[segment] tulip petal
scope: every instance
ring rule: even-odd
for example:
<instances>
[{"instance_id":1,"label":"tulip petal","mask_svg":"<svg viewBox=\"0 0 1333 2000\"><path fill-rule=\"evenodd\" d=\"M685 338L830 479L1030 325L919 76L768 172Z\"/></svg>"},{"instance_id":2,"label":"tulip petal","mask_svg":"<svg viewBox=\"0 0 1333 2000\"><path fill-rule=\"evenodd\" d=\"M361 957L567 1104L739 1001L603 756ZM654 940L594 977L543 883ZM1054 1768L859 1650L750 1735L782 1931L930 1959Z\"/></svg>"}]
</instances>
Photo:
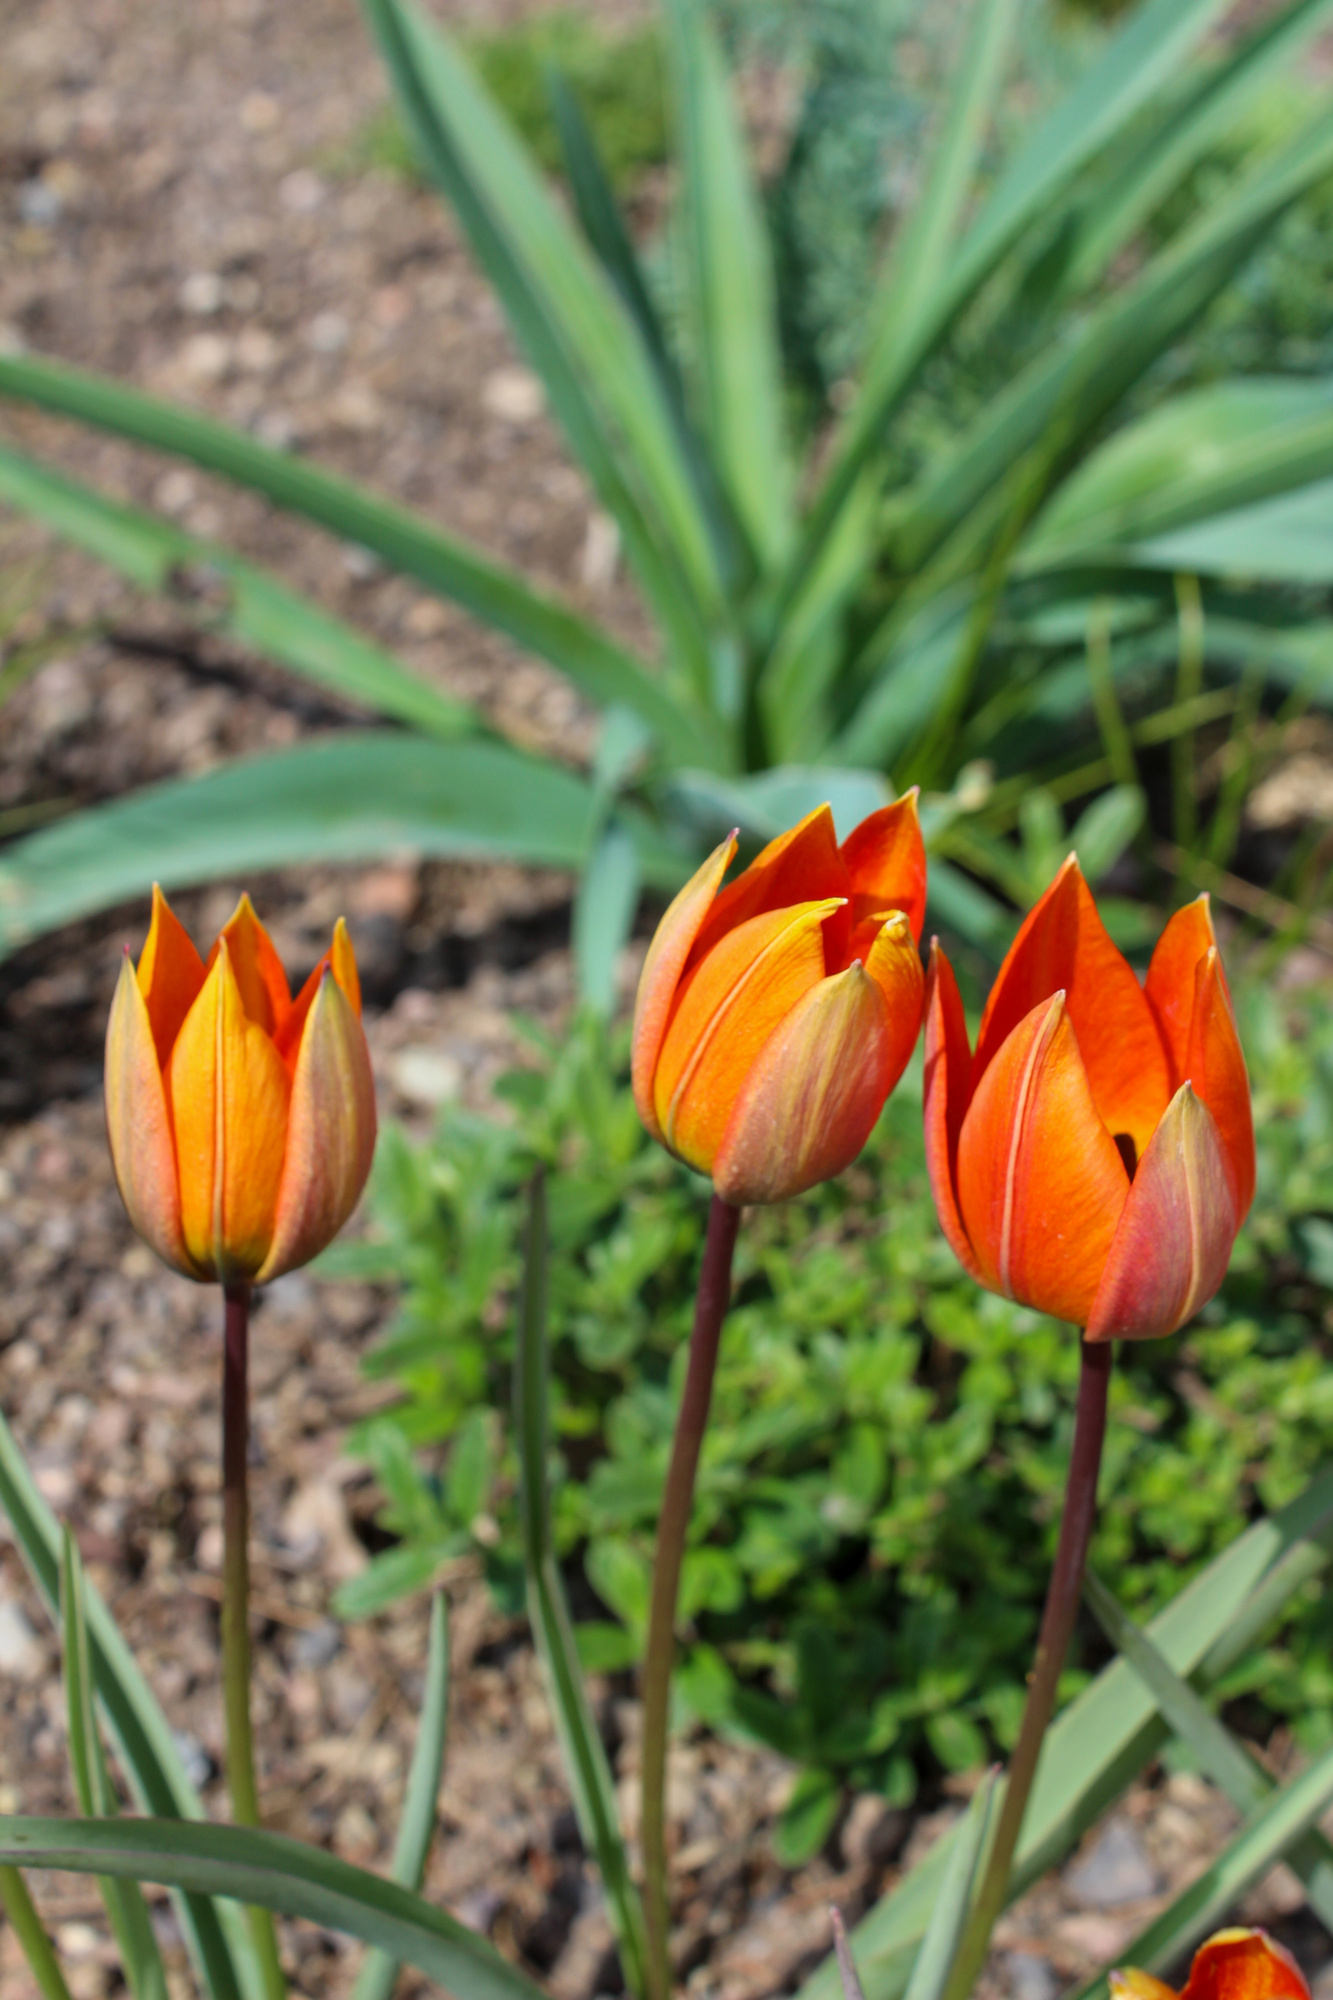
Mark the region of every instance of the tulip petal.
<instances>
[{"instance_id":1,"label":"tulip petal","mask_svg":"<svg viewBox=\"0 0 1333 2000\"><path fill-rule=\"evenodd\" d=\"M106 1035L105 1094L107 1128L113 1166L122 1198L135 1229L166 1263L189 1277L202 1276L187 1253L182 1228L180 1193L167 1093L158 1059L147 1002L126 951L112 1006Z\"/></svg>"},{"instance_id":2,"label":"tulip petal","mask_svg":"<svg viewBox=\"0 0 1333 2000\"><path fill-rule=\"evenodd\" d=\"M265 1260L271 1243L286 1146L290 1084L285 1067L270 1037L247 1013L224 936L211 971L178 1036L166 1075L178 1159L183 1233L188 1254L199 1267L222 1282L253 1277Z\"/></svg>"},{"instance_id":3,"label":"tulip petal","mask_svg":"<svg viewBox=\"0 0 1333 2000\"><path fill-rule=\"evenodd\" d=\"M841 1172L862 1150L895 1078L890 1067L897 1053L890 1041L888 1013L881 988L857 962L842 973L821 979L786 1015L761 1049L742 1086L713 1163L715 1192L736 1205L783 1200Z\"/></svg>"},{"instance_id":4,"label":"tulip petal","mask_svg":"<svg viewBox=\"0 0 1333 2000\"><path fill-rule=\"evenodd\" d=\"M1203 957L1216 946L1208 896L1204 894L1171 916L1154 949L1145 982L1145 995L1157 1019L1169 1055L1173 1093L1186 1078L1190 1026L1194 1004L1196 970Z\"/></svg>"},{"instance_id":5,"label":"tulip petal","mask_svg":"<svg viewBox=\"0 0 1333 2000\"><path fill-rule=\"evenodd\" d=\"M211 971L222 943L225 939L235 981L247 1017L271 1036L281 1027L291 1006L289 986L280 959L265 928L255 914L248 894L243 893L234 913L214 945L206 965Z\"/></svg>"},{"instance_id":6,"label":"tulip petal","mask_svg":"<svg viewBox=\"0 0 1333 2000\"><path fill-rule=\"evenodd\" d=\"M359 1018L361 1014L361 991L354 951L344 920L340 916L335 926L331 950L320 959L307 978L274 1036L275 1043L290 1072L294 1070L305 1024L326 973L329 969Z\"/></svg>"},{"instance_id":7,"label":"tulip petal","mask_svg":"<svg viewBox=\"0 0 1333 2000\"><path fill-rule=\"evenodd\" d=\"M301 1041L292 1088L285 1157L271 1245L257 1276L261 1284L307 1262L333 1239L356 1205L370 1169L376 1137L375 1093L368 1046L356 1011L331 965L322 977Z\"/></svg>"},{"instance_id":8,"label":"tulip petal","mask_svg":"<svg viewBox=\"0 0 1333 2000\"><path fill-rule=\"evenodd\" d=\"M151 924L137 967L137 983L146 1003L159 1064L164 1067L180 1028L204 981L204 967L195 946L169 906L158 884L153 885Z\"/></svg>"},{"instance_id":9,"label":"tulip petal","mask_svg":"<svg viewBox=\"0 0 1333 2000\"><path fill-rule=\"evenodd\" d=\"M1261 1929L1226 1928L1206 1941L1195 1954L1181 2000L1309 2000L1310 1989L1293 1956Z\"/></svg>"},{"instance_id":10,"label":"tulip petal","mask_svg":"<svg viewBox=\"0 0 1333 2000\"><path fill-rule=\"evenodd\" d=\"M956 1192L959 1137L968 1103L972 1058L962 1003L952 966L937 940L933 940L925 991L924 1128L926 1159L937 1216L951 1249L971 1276L980 1280L982 1271L963 1225Z\"/></svg>"},{"instance_id":11,"label":"tulip petal","mask_svg":"<svg viewBox=\"0 0 1333 2000\"><path fill-rule=\"evenodd\" d=\"M819 902L756 916L722 938L712 953L685 978L658 1065L655 1089L656 1112L668 1147L700 1171L709 1172L741 1089L761 1049L794 1005L825 977L822 926L833 905Z\"/></svg>"},{"instance_id":12,"label":"tulip petal","mask_svg":"<svg viewBox=\"0 0 1333 2000\"><path fill-rule=\"evenodd\" d=\"M645 958L636 996L632 1044L632 1090L639 1117L653 1139L665 1141L654 1105L654 1079L684 966L736 849L737 841L734 832L711 854L671 903L656 931Z\"/></svg>"},{"instance_id":13,"label":"tulip petal","mask_svg":"<svg viewBox=\"0 0 1333 2000\"><path fill-rule=\"evenodd\" d=\"M1135 975L1106 932L1075 857L1071 856L1025 921L1007 955L984 1011L974 1063L974 1083L978 1083L1011 1030L1036 1006L1062 989L1096 1107L1109 1133L1132 1138L1136 1157L1141 1156L1171 1095L1167 1052L1153 1012Z\"/></svg>"},{"instance_id":14,"label":"tulip petal","mask_svg":"<svg viewBox=\"0 0 1333 2000\"><path fill-rule=\"evenodd\" d=\"M926 857L918 816L918 790L914 787L899 800L862 820L842 844L841 854L851 880L852 923L854 928L870 916L896 909L906 913L914 942L919 943L924 923L926 895Z\"/></svg>"},{"instance_id":15,"label":"tulip petal","mask_svg":"<svg viewBox=\"0 0 1333 2000\"><path fill-rule=\"evenodd\" d=\"M1058 993L1019 1022L983 1074L963 1120L958 1149L957 1182L961 1218L988 1287L1080 1326L1086 1324L1130 1184L1118 1148L1099 1117L1063 993Z\"/></svg>"},{"instance_id":16,"label":"tulip petal","mask_svg":"<svg viewBox=\"0 0 1333 2000\"><path fill-rule=\"evenodd\" d=\"M846 946L851 934L850 878L838 848L831 809L826 803L765 847L752 863L718 895L695 941L689 964L691 969L730 931L759 915L821 899L838 898L846 905L833 920L827 940L829 968L840 969L846 964Z\"/></svg>"},{"instance_id":17,"label":"tulip petal","mask_svg":"<svg viewBox=\"0 0 1333 2000\"><path fill-rule=\"evenodd\" d=\"M1107 1975L1111 2000L1179 2000L1174 1988L1156 1977L1137 1968L1114 1969Z\"/></svg>"},{"instance_id":18,"label":"tulip petal","mask_svg":"<svg viewBox=\"0 0 1333 2000\"><path fill-rule=\"evenodd\" d=\"M1252 1106L1248 1075L1219 953L1215 947L1206 953L1196 969L1185 1075L1215 1121L1232 1176L1238 1227L1248 1213L1255 1192L1256 1164Z\"/></svg>"},{"instance_id":19,"label":"tulip petal","mask_svg":"<svg viewBox=\"0 0 1333 2000\"><path fill-rule=\"evenodd\" d=\"M1215 1294L1224 1276L1239 1223L1231 1179L1215 1121L1187 1082L1174 1097L1139 1163L1086 1325L1087 1339L1158 1338L1173 1332Z\"/></svg>"},{"instance_id":20,"label":"tulip petal","mask_svg":"<svg viewBox=\"0 0 1333 2000\"><path fill-rule=\"evenodd\" d=\"M880 926L863 960L866 972L879 989L886 1006L887 1058L890 1078L888 1091L896 1085L913 1051L920 1032L924 992L924 972L907 913L896 909Z\"/></svg>"}]
</instances>

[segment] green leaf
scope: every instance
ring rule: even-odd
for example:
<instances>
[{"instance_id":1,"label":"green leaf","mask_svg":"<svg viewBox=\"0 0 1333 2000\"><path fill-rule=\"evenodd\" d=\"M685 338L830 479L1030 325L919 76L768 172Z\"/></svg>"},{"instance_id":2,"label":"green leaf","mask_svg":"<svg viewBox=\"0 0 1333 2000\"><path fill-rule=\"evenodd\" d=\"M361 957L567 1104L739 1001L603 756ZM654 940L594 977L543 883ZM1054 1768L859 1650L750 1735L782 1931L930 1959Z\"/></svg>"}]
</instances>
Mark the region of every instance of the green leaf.
<instances>
[{"instance_id":1,"label":"green leaf","mask_svg":"<svg viewBox=\"0 0 1333 2000\"><path fill-rule=\"evenodd\" d=\"M67 539L119 571L140 588L167 596L192 620L253 647L343 697L436 736L451 738L476 730L480 719L465 705L435 690L353 629L283 587L272 576L215 546L202 544L149 514L115 503L0 444L0 499L46 523Z\"/></svg>"},{"instance_id":2,"label":"green leaf","mask_svg":"<svg viewBox=\"0 0 1333 2000\"><path fill-rule=\"evenodd\" d=\"M423 1703L391 1869L393 1881L413 1891L420 1888L437 1820L437 1803L445 1749L450 1673L447 1604L443 1594L437 1594L432 1603ZM374 1951L366 1957L353 1990L353 2000L390 2000L401 1962L383 1951Z\"/></svg>"},{"instance_id":3,"label":"green leaf","mask_svg":"<svg viewBox=\"0 0 1333 2000\"><path fill-rule=\"evenodd\" d=\"M263 1831L163 1819L76 1820L0 1817L0 1863L156 1881L202 1896L221 1896L285 1913L364 1940L467 2000L539 2000L540 1989L481 1937L418 1894L302 1842Z\"/></svg>"},{"instance_id":4,"label":"green leaf","mask_svg":"<svg viewBox=\"0 0 1333 2000\"><path fill-rule=\"evenodd\" d=\"M1192 1946L1223 1922L1239 1898L1307 1833L1333 1800L1333 1745L1332 1741L1304 1772L1278 1789L1251 1815L1217 1860L1142 1933L1124 1950L1124 1962L1159 1975L1173 1966ZM1104 1974L1084 1985L1075 2000L1106 2000L1108 1985Z\"/></svg>"},{"instance_id":5,"label":"green leaf","mask_svg":"<svg viewBox=\"0 0 1333 2000\"><path fill-rule=\"evenodd\" d=\"M350 1622L375 1616L400 1600L432 1585L443 1562L467 1545L461 1537L446 1537L436 1542L398 1546L381 1552L361 1571L338 1586L331 1601L336 1615Z\"/></svg>"},{"instance_id":6,"label":"green leaf","mask_svg":"<svg viewBox=\"0 0 1333 2000\"><path fill-rule=\"evenodd\" d=\"M714 746L700 737L688 711L640 664L603 631L420 516L289 453L271 448L235 429L85 371L31 356L0 355L0 396L25 401L185 458L265 495L277 506L304 516L381 556L391 566L452 600L558 669L595 702L622 702L642 715L676 758L710 761Z\"/></svg>"},{"instance_id":7,"label":"green leaf","mask_svg":"<svg viewBox=\"0 0 1333 2000\"><path fill-rule=\"evenodd\" d=\"M1085 1573L1084 1594L1101 1628L1152 1694L1166 1723L1194 1754L1204 1775L1217 1784L1240 1814L1253 1813L1274 1790L1274 1779L1206 1706L1190 1684L1177 1675L1151 1640L1123 1611L1114 1597L1093 1571ZM1287 1851L1286 1859L1305 1885L1308 1898L1327 1928L1333 1929L1333 1844L1314 1826Z\"/></svg>"},{"instance_id":8,"label":"green leaf","mask_svg":"<svg viewBox=\"0 0 1333 2000\"><path fill-rule=\"evenodd\" d=\"M954 1840L930 1918L908 1982L906 2000L941 2000L970 1911L973 1889L990 1825L996 1790L996 1772L987 1772L973 1794L967 1813Z\"/></svg>"},{"instance_id":9,"label":"green leaf","mask_svg":"<svg viewBox=\"0 0 1333 2000\"><path fill-rule=\"evenodd\" d=\"M1114 866L1145 822L1146 804L1143 792L1138 785L1116 785L1103 792L1078 819L1067 844L1078 855L1086 877L1095 885Z\"/></svg>"},{"instance_id":10,"label":"green leaf","mask_svg":"<svg viewBox=\"0 0 1333 2000\"><path fill-rule=\"evenodd\" d=\"M619 955L630 938L639 901L640 883L639 857L632 839L618 820L612 820L601 833L582 877L574 905L573 945L580 1000L603 1018L609 1019L616 1005Z\"/></svg>"},{"instance_id":11,"label":"green leaf","mask_svg":"<svg viewBox=\"0 0 1333 2000\"><path fill-rule=\"evenodd\" d=\"M0 1905L14 1933L43 2000L71 2000L67 1984L22 1875L14 1866L0 1866Z\"/></svg>"},{"instance_id":12,"label":"green leaf","mask_svg":"<svg viewBox=\"0 0 1333 2000\"><path fill-rule=\"evenodd\" d=\"M655 608L691 669L697 694L707 692L707 624L722 608L721 582L706 520L661 389L632 319L581 237L567 222L508 122L444 33L408 0L364 0L420 157L450 200L533 365L545 381L554 410L605 505L622 527L626 549Z\"/></svg>"},{"instance_id":13,"label":"green leaf","mask_svg":"<svg viewBox=\"0 0 1333 2000\"><path fill-rule=\"evenodd\" d=\"M1326 479L1303 489L1139 544L1133 550L1134 560L1175 571L1321 585L1333 581L1333 479Z\"/></svg>"},{"instance_id":14,"label":"green leaf","mask_svg":"<svg viewBox=\"0 0 1333 2000\"><path fill-rule=\"evenodd\" d=\"M600 1869L630 1991L643 1994L646 1974L646 1936L642 1909L619 1829L614 1781L590 1708L552 1536L548 1476L549 1437L546 1302L548 1255L544 1177L538 1172L531 1185L524 1249L524 1275L518 1306L515 1346L514 1415L521 1479L520 1512L530 1616L545 1675L582 1836Z\"/></svg>"},{"instance_id":15,"label":"green leaf","mask_svg":"<svg viewBox=\"0 0 1333 2000\"><path fill-rule=\"evenodd\" d=\"M820 1768L807 1768L799 1774L774 1830L773 1850L782 1867L795 1868L810 1860L825 1844L836 1820L842 1797L842 1787L836 1775Z\"/></svg>"},{"instance_id":16,"label":"green leaf","mask_svg":"<svg viewBox=\"0 0 1333 2000\"><path fill-rule=\"evenodd\" d=\"M134 1797L142 1812L157 1814L175 1829L203 1818L203 1807L183 1768L171 1728L111 1616L92 1585L85 1584L85 1608L90 1665L98 1700ZM214 1905L206 1894L176 1898L176 1910L197 1975L212 2000L258 2000L261 1992L257 1967L241 1912L227 1903ZM62 1540L60 1527L34 1484L8 1425L0 1414L0 1502L10 1522L21 1557L54 1622L59 1620L59 1570Z\"/></svg>"},{"instance_id":17,"label":"green leaf","mask_svg":"<svg viewBox=\"0 0 1333 2000\"><path fill-rule=\"evenodd\" d=\"M65 1681L69 1763L80 1811L86 1816L112 1817L117 1808L97 1728L86 1612L86 1584L80 1554L68 1525L63 1530L60 1582L61 1633ZM147 1906L137 1883L104 1877L98 1883L120 1954L126 1981L138 2000L167 2000L166 1976Z\"/></svg>"},{"instance_id":18,"label":"green leaf","mask_svg":"<svg viewBox=\"0 0 1333 2000\"><path fill-rule=\"evenodd\" d=\"M203 776L149 787L46 828L0 851L0 953L74 918L142 895L155 878L166 888L302 862L358 861L406 850L438 855L498 857L575 870L583 861L593 821L593 794L583 781L560 767L487 742L437 743L392 732L348 732L227 765ZM678 886L684 866L645 823L633 821L644 879L669 887Z\"/></svg>"},{"instance_id":19,"label":"green leaf","mask_svg":"<svg viewBox=\"0 0 1333 2000\"><path fill-rule=\"evenodd\" d=\"M789 487L783 440L782 388L772 267L765 224L750 173L723 57L711 22L695 0L670 0L668 11L681 187L682 231L690 328L689 352L697 371L702 424L717 466L762 563L771 565L785 548L789 533Z\"/></svg>"},{"instance_id":20,"label":"green leaf","mask_svg":"<svg viewBox=\"0 0 1333 2000\"><path fill-rule=\"evenodd\" d=\"M982 1732L971 1718L955 1711L944 1711L927 1718L925 1726L927 1738L934 1753L947 1770L954 1772L974 1770L985 1763L986 1742Z\"/></svg>"}]
</instances>

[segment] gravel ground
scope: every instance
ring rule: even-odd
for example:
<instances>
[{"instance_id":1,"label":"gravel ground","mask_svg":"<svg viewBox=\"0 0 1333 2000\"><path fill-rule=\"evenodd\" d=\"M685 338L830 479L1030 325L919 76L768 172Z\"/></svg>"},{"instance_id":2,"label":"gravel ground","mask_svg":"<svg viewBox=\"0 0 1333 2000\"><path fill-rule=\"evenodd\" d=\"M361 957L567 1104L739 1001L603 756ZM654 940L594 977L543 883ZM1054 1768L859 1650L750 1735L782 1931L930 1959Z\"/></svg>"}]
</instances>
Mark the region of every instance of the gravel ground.
<instances>
[{"instance_id":1,"label":"gravel ground","mask_svg":"<svg viewBox=\"0 0 1333 2000\"><path fill-rule=\"evenodd\" d=\"M350 170L353 142L383 90L352 0L216 0L206 9L137 0L0 0L0 339L100 368L240 423L414 503L646 646L646 629L583 478L566 460L493 304L438 203L390 179ZM211 1808L225 1817L218 1680L217 1298L162 1271L129 1231L109 1176L99 1102L100 1034L123 942L141 940L146 913L136 906L24 950L0 968L0 1401L164 1702ZM270 1289L255 1321L253 1485L258 1748L269 1823L372 1867L388 1864L420 1695L426 1616L418 1605L349 1629L329 1617L330 1590L366 1560L378 1496L343 1439L386 1392L361 1377L357 1359L388 1316L384 1294L296 1275ZM0 741L0 832L59 803L89 800L358 719L280 673L196 633L24 525L0 520L1 601L18 637L54 637L49 663L6 707ZM337 911L347 910L363 966L383 1114L421 1121L419 1053L446 1060L474 1103L512 1056L515 1008L557 1024L569 1003L568 882L514 868L422 866L409 858L368 870L288 872L251 885L294 975L312 965ZM582 1854L526 1626L501 1617L465 1565L450 1575L454 1665L449 1751L426 1890L570 2000L618 1990L618 1973L595 1877ZM693 1994L747 2000L790 1989L827 1946L829 1901L858 1916L962 1809L964 1790L944 1791L913 1817L854 1799L822 1856L795 1874L778 1869L768 1839L792 1774L775 1756L697 1733L677 1747L671 1773L678 1962ZM587 715L552 675L364 558L197 473L24 411L0 410L5 436L267 562L526 741L575 760L588 748ZM1125 1800L1071 1868L1039 1886L1004 1922L987 1987L995 1999L1046 2000L1122 1948L1165 1897L1205 1865L1233 1820L1200 1780L1155 1772ZM69 1811L58 1660L44 1615L0 1529L0 1810ZM80 1878L36 1878L78 2000L121 1990L95 1891ZM335 1937L293 1924L284 1939L295 1990L332 2000L349 1990L356 1955ZM1280 1870L1245 1908L1277 1923L1317 1972L1329 1942ZM598 1709L631 1825L639 1716L620 1685L598 1689ZM226 919L238 884L176 899L201 940ZM31 2000L34 1989L8 1934L0 1931L0 2000ZM168 1904L153 1903L177 1991L189 1990ZM493 24L514 10L479 0L448 15Z\"/></svg>"}]
</instances>

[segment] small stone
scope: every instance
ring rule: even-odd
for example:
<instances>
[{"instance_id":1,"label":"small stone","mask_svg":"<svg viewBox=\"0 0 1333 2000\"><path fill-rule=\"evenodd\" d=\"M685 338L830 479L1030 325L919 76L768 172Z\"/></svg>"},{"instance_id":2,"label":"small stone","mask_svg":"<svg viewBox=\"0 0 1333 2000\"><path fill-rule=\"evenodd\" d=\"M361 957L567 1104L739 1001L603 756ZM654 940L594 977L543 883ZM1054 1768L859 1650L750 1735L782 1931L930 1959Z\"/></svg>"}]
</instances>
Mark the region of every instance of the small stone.
<instances>
[{"instance_id":1,"label":"small stone","mask_svg":"<svg viewBox=\"0 0 1333 2000\"><path fill-rule=\"evenodd\" d=\"M59 192L44 178L35 177L24 182L19 189L18 204L20 219L27 226L37 228L50 228L59 220L63 206Z\"/></svg>"},{"instance_id":2,"label":"small stone","mask_svg":"<svg viewBox=\"0 0 1333 2000\"><path fill-rule=\"evenodd\" d=\"M482 384L481 402L488 413L514 425L530 422L540 415L545 405L544 390L538 377L530 370L520 366L509 366L493 371Z\"/></svg>"},{"instance_id":3,"label":"small stone","mask_svg":"<svg viewBox=\"0 0 1333 2000\"><path fill-rule=\"evenodd\" d=\"M216 272L202 271L189 274L180 285L178 295L180 305L185 312L198 316L208 316L218 311L223 304L224 294L223 279Z\"/></svg>"},{"instance_id":4,"label":"small stone","mask_svg":"<svg viewBox=\"0 0 1333 2000\"><path fill-rule=\"evenodd\" d=\"M1161 1884L1136 1830L1124 1819L1114 1819L1102 1830L1091 1850L1065 1874L1065 1888L1081 1902L1094 1908L1107 1909L1155 1895Z\"/></svg>"},{"instance_id":5,"label":"small stone","mask_svg":"<svg viewBox=\"0 0 1333 2000\"><path fill-rule=\"evenodd\" d=\"M400 1096L410 1103L433 1107L456 1099L462 1086L462 1074L458 1062L446 1053L431 1048L418 1046L401 1049L391 1058L388 1066L390 1081Z\"/></svg>"},{"instance_id":6,"label":"small stone","mask_svg":"<svg viewBox=\"0 0 1333 2000\"><path fill-rule=\"evenodd\" d=\"M243 99L239 111L240 122L246 131L257 136L274 130L281 121L281 107L279 101L268 92L257 90L251 92Z\"/></svg>"},{"instance_id":7,"label":"small stone","mask_svg":"<svg viewBox=\"0 0 1333 2000\"><path fill-rule=\"evenodd\" d=\"M291 212L297 214L311 214L323 204L326 192L324 183L317 175L307 169L297 169L286 176L279 184L278 193L282 205Z\"/></svg>"},{"instance_id":8,"label":"small stone","mask_svg":"<svg viewBox=\"0 0 1333 2000\"><path fill-rule=\"evenodd\" d=\"M325 1667L335 1658L343 1643L342 1629L330 1619L316 1626L299 1632L293 1643L292 1656L295 1663L302 1668L315 1669Z\"/></svg>"},{"instance_id":9,"label":"small stone","mask_svg":"<svg viewBox=\"0 0 1333 2000\"><path fill-rule=\"evenodd\" d=\"M347 344L350 334L350 326L345 314L330 310L318 313L311 321L307 333L308 343L316 353L331 354L341 351Z\"/></svg>"},{"instance_id":10,"label":"small stone","mask_svg":"<svg viewBox=\"0 0 1333 2000\"><path fill-rule=\"evenodd\" d=\"M1016 1952L1007 1955L1003 1963L1011 2000L1055 2000L1060 1988L1060 1982L1048 1960L1035 1954Z\"/></svg>"},{"instance_id":11,"label":"small stone","mask_svg":"<svg viewBox=\"0 0 1333 2000\"><path fill-rule=\"evenodd\" d=\"M199 1740L187 1731L178 1730L173 1732L173 1740L188 1782L198 1790L205 1786L214 1774L214 1764L208 1752Z\"/></svg>"},{"instance_id":12,"label":"small stone","mask_svg":"<svg viewBox=\"0 0 1333 2000\"><path fill-rule=\"evenodd\" d=\"M21 1680L33 1679L41 1669L41 1653L33 1628L19 1606L10 1600L0 1601L0 1673Z\"/></svg>"},{"instance_id":13,"label":"small stone","mask_svg":"<svg viewBox=\"0 0 1333 2000\"><path fill-rule=\"evenodd\" d=\"M233 355L232 343L222 335L214 333L199 333L186 342L181 355L181 366L187 377L199 383L219 380L232 365Z\"/></svg>"}]
</instances>

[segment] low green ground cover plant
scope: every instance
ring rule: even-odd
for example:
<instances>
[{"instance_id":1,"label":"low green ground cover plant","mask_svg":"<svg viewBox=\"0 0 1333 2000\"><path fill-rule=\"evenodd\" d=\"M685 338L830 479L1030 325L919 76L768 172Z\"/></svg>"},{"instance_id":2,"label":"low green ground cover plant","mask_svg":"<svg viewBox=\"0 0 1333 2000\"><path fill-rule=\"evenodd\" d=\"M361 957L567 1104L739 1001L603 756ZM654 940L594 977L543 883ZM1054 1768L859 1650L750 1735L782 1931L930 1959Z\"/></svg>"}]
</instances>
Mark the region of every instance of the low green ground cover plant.
<instances>
[{"instance_id":1,"label":"low green ground cover plant","mask_svg":"<svg viewBox=\"0 0 1333 2000\"><path fill-rule=\"evenodd\" d=\"M908 1073L857 1167L837 1183L752 1217L742 1239L736 1304L727 1322L683 1591L695 1639L680 1680L686 1701L711 1723L760 1736L806 1769L778 1838L793 1860L826 1837L846 1782L909 1800L924 1774L976 1766L1012 1742L1058 1513L1078 1355L1070 1329L978 1290L961 1272L935 1226L921 1152L919 1087ZM552 1252L550 1309L556 1541L574 1576L581 1653L591 1667L627 1669L641 1654L652 1542L705 1216L706 1186L644 1138L619 1066L592 1023L559 1045L532 1034L533 1061L500 1083L507 1116L447 1109L428 1143L385 1132L376 1176L372 1241L334 1252L340 1263L403 1281L398 1314L369 1368L402 1384L404 1401L360 1436L386 1490L383 1526L396 1540L342 1596L354 1615L428 1583L445 1557L476 1550L504 1602L521 1602L514 1450L508 1408L523 1188L536 1160L548 1166ZM1284 1505L1333 1450L1333 1010L1253 985L1240 998L1256 1089L1260 1190L1222 1293L1186 1336L1122 1349L1094 1563L1120 1578L1127 1608L1147 1618L1263 1510ZM1290 1720L1311 1749L1333 1732L1333 1599L1312 1587L1279 1641L1250 1650L1230 1669L1223 1692ZM1102 1656L1090 1628L1069 1686Z\"/></svg>"}]
</instances>

